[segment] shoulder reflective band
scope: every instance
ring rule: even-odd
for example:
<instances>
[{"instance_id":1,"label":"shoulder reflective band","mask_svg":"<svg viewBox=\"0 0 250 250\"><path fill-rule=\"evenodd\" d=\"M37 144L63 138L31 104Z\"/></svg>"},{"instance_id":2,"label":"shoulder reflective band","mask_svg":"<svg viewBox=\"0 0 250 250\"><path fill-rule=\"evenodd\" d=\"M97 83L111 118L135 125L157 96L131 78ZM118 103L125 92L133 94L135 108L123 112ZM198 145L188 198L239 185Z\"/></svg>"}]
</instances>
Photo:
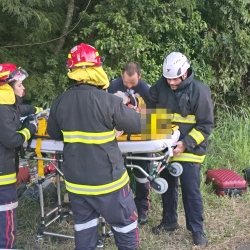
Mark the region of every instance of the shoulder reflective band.
<instances>
[{"instance_id":1,"label":"shoulder reflective band","mask_svg":"<svg viewBox=\"0 0 250 250\"><path fill-rule=\"evenodd\" d=\"M23 135L25 139L24 143L25 142L30 139L31 135L30 136L30 131L26 128L23 129L19 131L16 131L19 133Z\"/></svg>"},{"instance_id":2,"label":"shoulder reflective band","mask_svg":"<svg viewBox=\"0 0 250 250\"><path fill-rule=\"evenodd\" d=\"M16 173L11 174L5 175L0 176L0 186L3 185L11 184L16 182Z\"/></svg>"},{"instance_id":3,"label":"shoulder reflective band","mask_svg":"<svg viewBox=\"0 0 250 250\"><path fill-rule=\"evenodd\" d=\"M201 156L189 153L183 153L179 156L174 156L170 158L170 162L176 161L179 162L189 162L202 163L204 161L205 157L205 155L203 155Z\"/></svg>"},{"instance_id":4,"label":"shoulder reflective band","mask_svg":"<svg viewBox=\"0 0 250 250\"><path fill-rule=\"evenodd\" d=\"M4 211L8 211L14 209L18 207L18 201L13 203L2 205L0 205L0 212Z\"/></svg>"},{"instance_id":5,"label":"shoulder reflective band","mask_svg":"<svg viewBox=\"0 0 250 250\"><path fill-rule=\"evenodd\" d=\"M195 124L196 122L195 116L193 115L189 115L186 117L182 117L180 114L174 113L172 119L173 124L174 122L183 123Z\"/></svg>"},{"instance_id":6,"label":"shoulder reflective band","mask_svg":"<svg viewBox=\"0 0 250 250\"><path fill-rule=\"evenodd\" d=\"M112 226L112 228L116 231L120 233L127 233L136 228L137 226L137 219L136 221L132 223L127 226L123 227L116 227Z\"/></svg>"},{"instance_id":7,"label":"shoulder reflective band","mask_svg":"<svg viewBox=\"0 0 250 250\"><path fill-rule=\"evenodd\" d=\"M204 141L205 138L202 133L197 130L194 128L190 131L189 135L195 140L197 144L199 144Z\"/></svg>"},{"instance_id":8,"label":"shoulder reflective band","mask_svg":"<svg viewBox=\"0 0 250 250\"><path fill-rule=\"evenodd\" d=\"M94 219L88 222L80 224L75 224L74 227L75 231L80 231L93 227L97 226L99 221L99 218L95 218L97 219Z\"/></svg>"},{"instance_id":9,"label":"shoulder reflective band","mask_svg":"<svg viewBox=\"0 0 250 250\"><path fill-rule=\"evenodd\" d=\"M110 193L115 191L121 188L126 185L129 181L129 177L127 173L127 171L125 171L121 178L115 181L108 184L95 186L87 185L74 184L69 182L65 180L66 188L69 191L76 194L91 195L100 195Z\"/></svg>"},{"instance_id":10,"label":"shoulder reflective band","mask_svg":"<svg viewBox=\"0 0 250 250\"><path fill-rule=\"evenodd\" d=\"M102 132L98 133L77 131L62 131L64 138L64 142L71 143L76 143L95 144L103 144L114 140L115 138L115 133L114 131Z\"/></svg>"}]
</instances>

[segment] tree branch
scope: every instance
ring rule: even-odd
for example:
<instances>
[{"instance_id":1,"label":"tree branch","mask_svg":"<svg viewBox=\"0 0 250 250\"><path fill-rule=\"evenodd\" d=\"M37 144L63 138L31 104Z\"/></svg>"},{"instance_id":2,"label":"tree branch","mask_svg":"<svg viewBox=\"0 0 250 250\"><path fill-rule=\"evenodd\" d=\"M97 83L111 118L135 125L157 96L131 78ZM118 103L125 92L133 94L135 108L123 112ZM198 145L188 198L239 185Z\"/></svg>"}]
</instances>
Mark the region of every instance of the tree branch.
<instances>
[{"instance_id":1,"label":"tree branch","mask_svg":"<svg viewBox=\"0 0 250 250\"><path fill-rule=\"evenodd\" d=\"M66 38L66 34L68 33L70 24L71 24L72 19L75 5L74 2L74 0L68 0L68 9L64 26L63 27L61 34L61 38L59 39L54 53L57 57L59 55L64 43Z\"/></svg>"}]
</instances>

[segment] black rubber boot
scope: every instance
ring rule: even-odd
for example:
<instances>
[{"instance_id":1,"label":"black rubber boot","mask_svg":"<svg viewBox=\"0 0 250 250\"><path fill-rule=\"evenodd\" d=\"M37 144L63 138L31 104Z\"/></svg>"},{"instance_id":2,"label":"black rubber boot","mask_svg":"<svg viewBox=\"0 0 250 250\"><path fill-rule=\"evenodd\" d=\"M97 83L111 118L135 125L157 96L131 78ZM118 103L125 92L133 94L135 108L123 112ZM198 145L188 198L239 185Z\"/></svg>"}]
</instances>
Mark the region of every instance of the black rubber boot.
<instances>
[{"instance_id":1,"label":"black rubber boot","mask_svg":"<svg viewBox=\"0 0 250 250\"><path fill-rule=\"evenodd\" d=\"M204 248L207 247L207 243L208 245L207 240L205 234L203 232L199 231L199 232L192 233L193 235L193 240L194 244L200 246Z\"/></svg>"},{"instance_id":2,"label":"black rubber boot","mask_svg":"<svg viewBox=\"0 0 250 250\"><path fill-rule=\"evenodd\" d=\"M139 224L144 225L142 224L146 224L148 220L148 216L146 212L139 212L138 215L138 220Z\"/></svg>"},{"instance_id":3,"label":"black rubber boot","mask_svg":"<svg viewBox=\"0 0 250 250\"><path fill-rule=\"evenodd\" d=\"M152 228L152 233L157 235L161 233L163 231L174 231L178 229L179 228L181 227L179 226L178 222L170 223L165 223L161 222L161 224L157 226Z\"/></svg>"}]
</instances>

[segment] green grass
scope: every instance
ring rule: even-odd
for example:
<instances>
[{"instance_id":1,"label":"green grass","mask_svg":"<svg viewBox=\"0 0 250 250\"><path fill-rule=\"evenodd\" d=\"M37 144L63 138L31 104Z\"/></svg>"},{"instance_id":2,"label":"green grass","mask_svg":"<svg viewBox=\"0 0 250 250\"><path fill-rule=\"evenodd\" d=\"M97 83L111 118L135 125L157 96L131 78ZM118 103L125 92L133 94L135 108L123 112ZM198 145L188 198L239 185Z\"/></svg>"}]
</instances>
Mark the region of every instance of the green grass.
<instances>
[{"instance_id":1,"label":"green grass","mask_svg":"<svg viewBox=\"0 0 250 250\"><path fill-rule=\"evenodd\" d=\"M205 183L207 169L216 169L223 168L232 169L242 176L242 170L250 166L250 142L249 137L250 133L249 110L242 110L240 109L236 115L229 113L222 113L216 116L216 125L210 138L210 147L209 152L202 167L201 176L201 191L203 196L204 206L204 221L205 229L209 242L209 246L207 249L213 250L224 249L238 249L241 245L250 244L250 193L248 190L245 195L238 197L220 197L216 195L211 184L207 185ZM185 217L180 195L178 211L181 228L175 232L162 234L157 236L151 233L151 228L159 224L162 212L161 196L151 192L152 206L149 215L149 220L147 224L140 227L140 232L141 242L138 250L162 250L175 249L179 250L194 249L201 249L193 245L191 234L185 229ZM40 225L40 209L38 201L30 200L20 200L18 210L18 227L17 248L28 250L47 250L60 249L65 250L74 249L74 241L69 239L45 236L41 240L37 240L36 233ZM73 221L71 215L63 220L59 220L55 222L46 229L48 231L73 235ZM115 246L113 237L106 239L104 249L109 250L117 249ZM50 210L53 205L50 199L46 198L45 203L46 211Z\"/></svg>"}]
</instances>

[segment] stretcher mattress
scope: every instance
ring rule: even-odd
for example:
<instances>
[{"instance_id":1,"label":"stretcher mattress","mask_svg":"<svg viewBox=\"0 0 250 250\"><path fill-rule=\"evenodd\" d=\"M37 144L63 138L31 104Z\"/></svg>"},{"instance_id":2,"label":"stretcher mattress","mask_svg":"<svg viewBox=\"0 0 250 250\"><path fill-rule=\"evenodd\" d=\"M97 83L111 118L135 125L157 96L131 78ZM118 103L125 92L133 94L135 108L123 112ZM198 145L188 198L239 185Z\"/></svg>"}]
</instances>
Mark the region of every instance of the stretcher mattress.
<instances>
[{"instance_id":1,"label":"stretcher mattress","mask_svg":"<svg viewBox=\"0 0 250 250\"><path fill-rule=\"evenodd\" d=\"M179 136L180 134L179 130L176 130L170 139L155 140L147 141L125 141L119 142L118 140L118 145L120 149L123 154L128 153L133 153L131 154L140 153L154 153L159 152L163 150L168 147L172 146L174 142L178 141ZM46 139L43 139L42 142L41 148L41 152L46 151L63 151L63 143L62 141L58 141ZM36 145L37 139L32 139L30 146L31 149L36 149ZM25 148L28 145L24 145Z\"/></svg>"}]
</instances>

